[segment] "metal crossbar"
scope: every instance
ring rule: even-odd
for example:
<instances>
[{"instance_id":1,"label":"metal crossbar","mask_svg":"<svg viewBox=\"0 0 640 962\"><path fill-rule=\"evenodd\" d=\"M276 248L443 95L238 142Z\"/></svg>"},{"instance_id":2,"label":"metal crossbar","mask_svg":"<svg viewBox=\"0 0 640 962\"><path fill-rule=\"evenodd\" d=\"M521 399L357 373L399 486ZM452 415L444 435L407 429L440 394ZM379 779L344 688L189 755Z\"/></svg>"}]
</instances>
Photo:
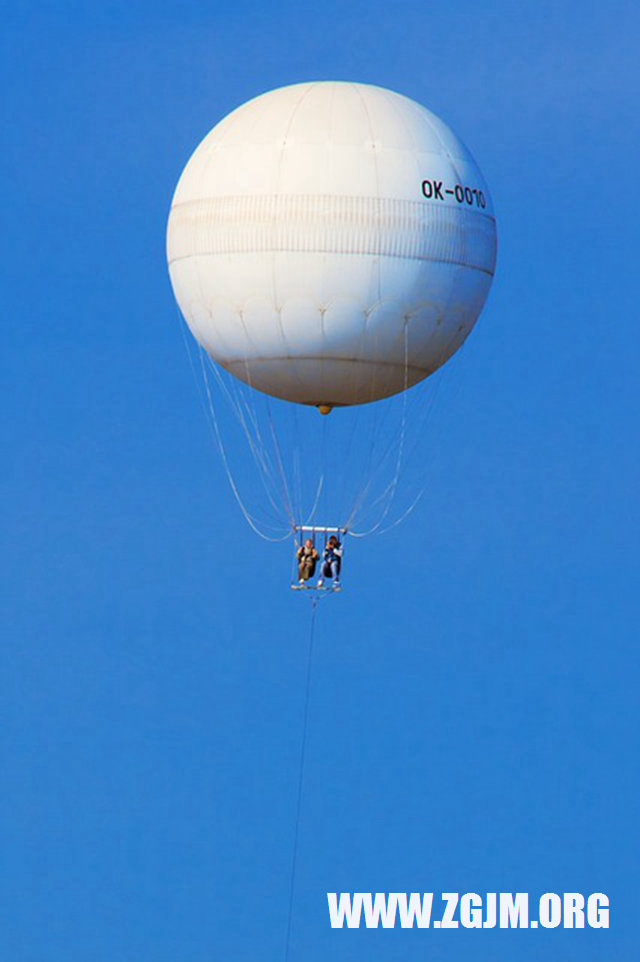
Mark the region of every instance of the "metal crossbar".
<instances>
[{"instance_id":1,"label":"metal crossbar","mask_svg":"<svg viewBox=\"0 0 640 962\"><path fill-rule=\"evenodd\" d=\"M293 525L293 530L297 532L309 532L325 534L326 533L340 533L346 535L349 530L345 527L338 527L315 525Z\"/></svg>"}]
</instances>

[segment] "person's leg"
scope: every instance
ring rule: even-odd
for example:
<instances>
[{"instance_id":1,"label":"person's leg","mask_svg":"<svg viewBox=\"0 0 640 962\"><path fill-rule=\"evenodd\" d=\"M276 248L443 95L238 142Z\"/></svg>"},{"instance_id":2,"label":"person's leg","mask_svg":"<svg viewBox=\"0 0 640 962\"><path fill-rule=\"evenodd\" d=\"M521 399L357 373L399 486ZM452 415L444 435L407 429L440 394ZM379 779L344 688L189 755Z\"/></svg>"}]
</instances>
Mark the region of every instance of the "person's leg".
<instances>
[{"instance_id":1,"label":"person's leg","mask_svg":"<svg viewBox=\"0 0 640 962\"><path fill-rule=\"evenodd\" d=\"M331 562L331 574L334 581L335 582L339 581L339 575L338 562L335 558Z\"/></svg>"}]
</instances>

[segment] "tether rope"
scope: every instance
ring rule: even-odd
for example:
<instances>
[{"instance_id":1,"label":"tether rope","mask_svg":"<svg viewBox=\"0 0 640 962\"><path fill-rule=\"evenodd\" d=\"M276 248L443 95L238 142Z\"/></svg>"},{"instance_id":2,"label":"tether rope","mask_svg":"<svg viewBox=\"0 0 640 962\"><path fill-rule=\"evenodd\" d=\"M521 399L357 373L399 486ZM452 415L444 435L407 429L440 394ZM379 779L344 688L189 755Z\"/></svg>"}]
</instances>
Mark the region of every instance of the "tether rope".
<instances>
[{"instance_id":1,"label":"tether rope","mask_svg":"<svg viewBox=\"0 0 640 962\"><path fill-rule=\"evenodd\" d=\"M294 839L290 884L288 916L285 949L285 962L288 962L289 956L293 907L298 846L300 816L303 784L309 707L310 695L312 661L316 614L319 599L315 596L312 600L312 610L307 661L306 686L304 708L302 737L299 766L299 774L297 798Z\"/></svg>"}]
</instances>

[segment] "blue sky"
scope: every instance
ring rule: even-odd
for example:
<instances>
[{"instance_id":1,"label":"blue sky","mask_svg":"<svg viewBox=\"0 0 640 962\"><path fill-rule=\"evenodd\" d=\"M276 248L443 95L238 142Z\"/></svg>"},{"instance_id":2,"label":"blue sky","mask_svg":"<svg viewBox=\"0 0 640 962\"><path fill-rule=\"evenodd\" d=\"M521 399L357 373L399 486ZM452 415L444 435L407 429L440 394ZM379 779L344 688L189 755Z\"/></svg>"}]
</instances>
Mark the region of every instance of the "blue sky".
<instances>
[{"instance_id":1,"label":"blue sky","mask_svg":"<svg viewBox=\"0 0 640 962\"><path fill-rule=\"evenodd\" d=\"M288 591L289 553L253 537L232 501L194 389L166 273L163 239L171 193L185 161L202 136L229 110L269 87L309 79L353 79L389 86L430 106L470 145L493 191L500 237L498 273L487 308L454 370L454 387L437 406L433 445L424 441L430 488L412 519L383 538L348 544L348 589L318 611L290 959L602 961L637 954L637 425L637 42L640 14L635 3L496 3L272 3L25 3L4 13L2 85L9 94L2 134L4 345L2 638L2 957L17 962L146 962L279 959L284 950L309 617L306 601ZM326 891L606 891L613 901L610 931L332 932L326 908Z\"/></svg>"}]
</instances>

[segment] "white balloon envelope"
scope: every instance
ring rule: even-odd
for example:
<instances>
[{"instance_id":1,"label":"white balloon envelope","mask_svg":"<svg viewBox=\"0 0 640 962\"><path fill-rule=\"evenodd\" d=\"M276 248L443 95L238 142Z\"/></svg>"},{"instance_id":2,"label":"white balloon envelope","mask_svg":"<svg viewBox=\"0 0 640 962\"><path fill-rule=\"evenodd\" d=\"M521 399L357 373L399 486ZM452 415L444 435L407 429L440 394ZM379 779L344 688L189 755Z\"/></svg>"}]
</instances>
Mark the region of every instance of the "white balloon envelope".
<instances>
[{"instance_id":1,"label":"white balloon envelope","mask_svg":"<svg viewBox=\"0 0 640 962\"><path fill-rule=\"evenodd\" d=\"M488 188L470 152L441 120L413 100L377 86L340 82L296 84L263 94L232 112L209 133L189 160L175 191L166 232L170 277L178 304L194 336L211 357L234 376L265 393L293 402L325 407L366 403L400 392L434 372L462 345L481 311L493 277L496 254L496 226Z\"/></svg>"}]
</instances>

